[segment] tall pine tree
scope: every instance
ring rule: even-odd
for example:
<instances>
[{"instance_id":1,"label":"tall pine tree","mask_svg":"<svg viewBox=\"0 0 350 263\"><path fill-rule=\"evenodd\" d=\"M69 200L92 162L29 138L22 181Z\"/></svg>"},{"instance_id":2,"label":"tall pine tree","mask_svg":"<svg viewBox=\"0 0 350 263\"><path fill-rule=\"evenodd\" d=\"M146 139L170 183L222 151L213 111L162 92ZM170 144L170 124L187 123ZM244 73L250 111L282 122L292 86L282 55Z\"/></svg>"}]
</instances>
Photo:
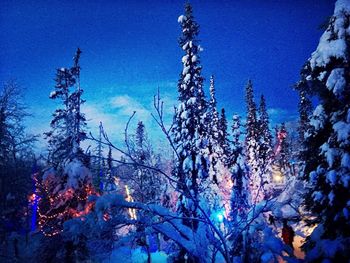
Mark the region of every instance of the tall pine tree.
<instances>
[{"instance_id":1,"label":"tall pine tree","mask_svg":"<svg viewBox=\"0 0 350 263\"><path fill-rule=\"evenodd\" d=\"M185 4L185 15L181 15L178 19L182 29L182 35L179 40L179 44L185 54L182 58L183 67L178 84L179 103L174 118L174 123L173 132L174 142L178 147L178 158L175 173L179 180L178 186L181 192L178 203L180 214L186 217L198 217L199 186L198 181L208 177L208 134L206 130L205 123L207 107L203 90L203 78L201 74L202 68L199 55L201 48L198 43L199 26L195 21L192 12L192 8L190 4ZM184 220L185 224L191 227L195 230L198 224L196 220Z\"/></svg>"},{"instance_id":2,"label":"tall pine tree","mask_svg":"<svg viewBox=\"0 0 350 263\"><path fill-rule=\"evenodd\" d=\"M299 102L298 106L299 118L298 128L299 144L302 147L299 151L298 159L302 162L304 162L308 160L309 159L306 152L305 143L305 135L307 135L307 131L311 128L310 125L310 118L312 111L312 104L308 94L306 90L304 89L305 85L300 82L297 88L298 88L299 92Z\"/></svg>"},{"instance_id":3,"label":"tall pine tree","mask_svg":"<svg viewBox=\"0 0 350 263\"><path fill-rule=\"evenodd\" d=\"M85 157L80 146L80 142L85 139L86 135L85 131L86 121L84 114L81 113L80 108L82 103L84 102L81 97L83 91L80 86L80 68L79 61L81 52L79 47L73 59L75 64L70 68L63 68L57 69L55 90L50 93L50 99L61 99L63 106L63 108L56 109L53 115L53 118L50 124L52 129L51 131L45 133L49 144L49 159L54 166L62 168L65 163L75 158L78 158L83 161Z\"/></svg>"},{"instance_id":4,"label":"tall pine tree","mask_svg":"<svg viewBox=\"0 0 350 263\"><path fill-rule=\"evenodd\" d=\"M312 55L303 71L307 73L304 80L319 102L310 119L311 127L308 131L305 143L307 155L312 157L306 161L305 173L310 189L307 193L305 205L315 214L317 226L313 232L308 238L305 247L307 253L305 258L310 262L330 261L335 262L346 262L350 257L350 200L350 185L349 181L350 169L350 0L338 0L335 5L335 10L333 15L330 19L326 30L321 37L317 49ZM332 246L332 250L327 249Z\"/></svg>"},{"instance_id":5,"label":"tall pine tree","mask_svg":"<svg viewBox=\"0 0 350 263\"><path fill-rule=\"evenodd\" d=\"M223 151L223 157L222 159L225 164L227 164L228 158L230 155L231 154L230 147L229 137L227 120L226 118L225 109L223 108L222 107L219 122L219 143Z\"/></svg>"},{"instance_id":6,"label":"tall pine tree","mask_svg":"<svg viewBox=\"0 0 350 263\"><path fill-rule=\"evenodd\" d=\"M71 69L63 68L57 70L55 91L51 92L50 99L62 99L63 108L55 110L51 123L52 131L46 133L49 142L51 167L44 172L39 186L41 199L39 205L39 224L40 228L45 235L50 236L58 234L62 231L64 222L74 217L78 217L87 214L93 205L88 200L88 196L94 193L91 174L85 163L87 159L80 146L80 142L85 139L85 134L84 129L86 124L84 115L80 112L80 106L84 102L81 98L82 90L80 86L80 70L79 61L81 52L79 48L74 57L74 65Z\"/></svg>"},{"instance_id":7,"label":"tall pine tree","mask_svg":"<svg viewBox=\"0 0 350 263\"><path fill-rule=\"evenodd\" d=\"M244 148L240 140L241 134L241 129L240 116L234 115L232 119L233 122L232 127L232 134L233 138L232 145L232 152L230 156L230 164L231 178L233 185L230 204L231 208L230 211L230 216L232 225L232 229L235 229L234 234L231 238L233 248L231 252L232 257L239 258L244 262L244 258L246 258L246 239L245 237L246 233L245 224L241 223L246 221L249 208L249 193L248 168L245 163Z\"/></svg>"},{"instance_id":8,"label":"tall pine tree","mask_svg":"<svg viewBox=\"0 0 350 263\"><path fill-rule=\"evenodd\" d=\"M271 177L272 169L271 167L273 159L272 138L271 132L269 126L269 117L267 111L265 98L262 94L261 96L259 110L258 133L259 131L259 153L258 151L259 159L259 168L262 175L263 181L269 183L271 182ZM267 189L272 187L271 185L268 184L263 186Z\"/></svg>"},{"instance_id":9,"label":"tall pine tree","mask_svg":"<svg viewBox=\"0 0 350 263\"><path fill-rule=\"evenodd\" d=\"M263 183L262 176L259 165L259 135L257 113L257 108L254 100L254 96L253 85L251 80L249 80L246 87L246 96L247 112L246 127L245 148L246 162L249 168L249 185L251 196L251 202L254 204L259 202L264 199L264 188Z\"/></svg>"},{"instance_id":10,"label":"tall pine tree","mask_svg":"<svg viewBox=\"0 0 350 263\"><path fill-rule=\"evenodd\" d=\"M223 151L219 142L220 131L219 128L219 118L217 110L217 105L215 91L214 76L211 76L210 81L210 98L207 117L208 121L207 126L208 124L209 136L209 142L210 164L210 170L209 174L211 178L210 178L213 182L217 184L218 182L219 171L222 158L223 158Z\"/></svg>"}]
</instances>

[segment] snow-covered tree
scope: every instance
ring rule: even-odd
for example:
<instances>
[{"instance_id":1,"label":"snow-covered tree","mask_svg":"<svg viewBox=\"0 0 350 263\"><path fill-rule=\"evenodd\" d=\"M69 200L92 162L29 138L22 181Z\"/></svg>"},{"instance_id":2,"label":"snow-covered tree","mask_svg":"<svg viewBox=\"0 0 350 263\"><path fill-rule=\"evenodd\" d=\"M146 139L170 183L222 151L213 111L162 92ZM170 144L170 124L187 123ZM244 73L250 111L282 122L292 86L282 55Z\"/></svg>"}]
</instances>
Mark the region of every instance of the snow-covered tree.
<instances>
[{"instance_id":1,"label":"snow-covered tree","mask_svg":"<svg viewBox=\"0 0 350 263\"><path fill-rule=\"evenodd\" d=\"M86 120L84 114L81 113L80 108L82 103L84 102L81 97L83 91L80 86L80 68L79 61L81 52L79 47L73 59L75 64L70 68L63 68L57 69L55 90L50 93L50 99L61 99L63 107L55 110L52 121L50 123L52 130L45 133L49 144L50 160L56 167L65 163L65 162L77 157L79 157L83 161L84 155L80 146L80 142L85 139L86 135L84 130L86 125Z\"/></svg>"},{"instance_id":2,"label":"snow-covered tree","mask_svg":"<svg viewBox=\"0 0 350 263\"><path fill-rule=\"evenodd\" d=\"M233 139L232 144L232 152L229 159L230 165L231 178L233 185L230 204L231 208L230 216L232 224L231 228L237 230L231 238L230 238L233 243L233 249L231 253L233 257L245 257L246 241L246 232L242 228L247 219L247 215L249 208L248 168L245 163L244 148L240 140L241 134L241 130L240 115L233 115L232 120L232 135Z\"/></svg>"},{"instance_id":3,"label":"snow-covered tree","mask_svg":"<svg viewBox=\"0 0 350 263\"><path fill-rule=\"evenodd\" d=\"M53 236L60 233L62 231L64 222L72 218L81 216L87 214L92 207L92 203L88 202L88 196L94 194L94 190L92 184L90 172L79 159L75 159L64 166L64 170L59 172L52 168L45 171L39 186L40 194L41 199L39 203L39 229L47 236Z\"/></svg>"},{"instance_id":4,"label":"snow-covered tree","mask_svg":"<svg viewBox=\"0 0 350 263\"><path fill-rule=\"evenodd\" d=\"M271 165L273 160L272 137L271 132L269 126L269 117L267 112L266 103L265 99L263 95L261 95L259 111L258 131L259 133L259 153L258 151L259 159L259 168L262 175L263 181L269 183L271 182ZM268 183L264 188L272 188Z\"/></svg>"},{"instance_id":5,"label":"snow-covered tree","mask_svg":"<svg viewBox=\"0 0 350 263\"><path fill-rule=\"evenodd\" d=\"M46 134L49 141L51 167L45 170L39 186L41 199L39 205L39 227L45 235L52 236L61 232L63 228L63 224L66 220L86 214L91 209L92 205L88 200L88 196L94 193L91 174L89 170L86 166L86 157L80 146L81 140L85 139L85 135L84 128L86 124L84 115L80 111L80 106L83 101L81 98L82 91L80 87L80 71L79 60L81 51L78 49L73 59L74 63L73 67L69 69L65 68L58 69L57 72L55 91L51 92L50 98L54 99L61 98L64 107L55 111L51 123L52 131ZM69 90L75 87L74 91Z\"/></svg>"},{"instance_id":6,"label":"snow-covered tree","mask_svg":"<svg viewBox=\"0 0 350 263\"><path fill-rule=\"evenodd\" d=\"M228 126L225 111L224 107L223 109L222 107L219 122L219 144L221 147L223 151L223 162L226 163L228 158L228 155L229 157L231 153L230 150L230 144L229 139Z\"/></svg>"},{"instance_id":7,"label":"snow-covered tree","mask_svg":"<svg viewBox=\"0 0 350 263\"><path fill-rule=\"evenodd\" d=\"M127 183L131 190L131 194L135 201L146 203L159 203L161 198L162 192L162 179L159 174L147 168L143 167L139 165L135 165L133 173ZM134 137L133 135L134 140L131 146L131 155L133 159L138 164L154 167L158 167L157 159L154 153L146 132L145 126L142 121L139 121L137 125L136 131Z\"/></svg>"},{"instance_id":8,"label":"snow-covered tree","mask_svg":"<svg viewBox=\"0 0 350 263\"><path fill-rule=\"evenodd\" d=\"M214 183L218 184L219 171L223 156L223 150L219 142L220 131L219 128L219 118L217 110L217 105L215 91L214 76L211 76L210 81L210 98L207 117L208 122L207 122L209 133L209 141L210 163L210 173L209 171L210 178Z\"/></svg>"},{"instance_id":9,"label":"snow-covered tree","mask_svg":"<svg viewBox=\"0 0 350 263\"><path fill-rule=\"evenodd\" d=\"M334 15L330 18L327 28L321 37L316 51L312 53L304 70L306 76L304 80L319 102L310 119L311 128L307 132L305 143L307 155L311 158L306 160L305 175L309 184L309 191L307 191L305 204L316 216L314 222L318 225L308 238L305 247L307 253L305 258L310 262L328 261L341 262L346 262L350 257L349 249L350 245L350 187L349 181L350 175L350 68L350 0L338 0L335 5Z\"/></svg>"},{"instance_id":10,"label":"snow-covered tree","mask_svg":"<svg viewBox=\"0 0 350 263\"><path fill-rule=\"evenodd\" d=\"M181 15L178 19L182 29L182 35L179 41L180 46L185 53L182 59L183 69L178 83L179 105L175 111L173 132L174 142L178 147L178 159L175 173L179 180L178 186L181 192L179 199L179 208L181 215L195 218L198 216L197 209L199 197L199 187L198 183L208 177L208 136L205 125L207 106L204 95L203 88L203 78L201 74L200 55L201 47L199 46L197 37L199 32L199 26L194 19L192 12L192 8L190 4L186 4L185 9L185 15ZM197 228L197 221L185 220L187 224L195 229Z\"/></svg>"},{"instance_id":11,"label":"snow-covered tree","mask_svg":"<svg viewBox=\"0 0 350 263\"><path fill-rule=\"evenodd\" d=\"M308 160L307 154L305 150L305 136L307 136L307 132L310 128L310 117L313 109L311 99L310 100L311 93L310 88L306 79L307 73L306 68L307 70L307 64L306 67L302 70L301 75L301 79L296 85L295 89L298 91L299 95L298 111L299 113L298 128L298 136L299 152L297 158L300 162L304 162L304 161Z\"/></svg>"},{"instance_id":12,"label":"snow-covered tree","mask_svg":"<svg viewBox=\"0 0 350 263\"><path fill-rule=\"evenodd\" d=\"M258 127L259 133L259 140L260 138L259 145L259 157L262 162L262 168L265 172L265 170L270 164L272 157L273 153L272 146L272 137L271 132L269 126L269 118L266 107L266 102L264 96L262 95L261 97L259 111L259 123Z\"/></svg>"},{"instance_id":13,"label":"snow-covered tree","mask_svg":"<svg viewBox=\"0 0 350 263\"><path fill-rule=\"evenodd\" d=\"M104 183L106 176L107 171L105 161L104 153L103 134L103 126L101 121L99 125L99 130L98 141L96 142L96 146L92 151L90 158L90 169L92 173L93 183L96 189L98 189L101 193L104 189Z\"/></svg>"},{"instance_id":14,"label":"snow-covered tree","mask_svg":"<svg viewBox=\"0 0 350 263\"><path fill-rule=\"evenodd\" d=\"M298 106L299 118L298 130L300 143L304 142L305 133L307 132L310 127L310 122L309 118L312 112L312 104L305 90L300 90L299 93L299 102Z\"/></svg>"},{"instance_id":15,"label":"snow-covered tree","mask_svg":"<svg viewBox=\"0 0 350 263\"><path fill-rule=\"evenodd\" d=\"M106 174L104 182L104 191L109 193L117 190L114 174L114 169L112 152L112 148L110 146L109 148L106 163Z\"/></svg>"},{"instance_id":16,"label":"snow-covered tree","mask_svg":"<svg viewBox=\"0 0 350 263\"><path fill-rule=\"evenodd\" d=\"M259 202L264 199L264 188L262 176L259 164L259 135L257 113L257 108L254 100L254 96L253 85L251 80L249 80L246 87L246 96L247 112L246 127L245 148L246 162L248 166L249 170L249 185L251 196L251 202L254 204Z\"/></svg>"}]
</instances>

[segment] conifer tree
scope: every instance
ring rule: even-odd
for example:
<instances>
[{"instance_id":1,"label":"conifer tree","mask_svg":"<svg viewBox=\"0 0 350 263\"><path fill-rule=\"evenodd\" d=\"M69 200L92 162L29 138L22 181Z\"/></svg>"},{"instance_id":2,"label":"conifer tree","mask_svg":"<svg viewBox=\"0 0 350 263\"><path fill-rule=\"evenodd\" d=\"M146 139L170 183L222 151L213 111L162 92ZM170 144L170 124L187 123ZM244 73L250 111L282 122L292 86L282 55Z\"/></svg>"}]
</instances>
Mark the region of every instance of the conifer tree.
<instances>
[{"instance_id":1,"label":"conifer tree","mask_svg":"<svg viewBox=\"0 0 350 263\"><path fill-rule=\"evenodd\" d=\"M309 158L306 156L305 141L305 136L310 128L310 118L312 111L312 105L311 101L307 92L304 88L307 84L303 84L299 81L297 89L298 87L299 93L299 99L298 110L299 114L298 133L298 138L301 149L299 150L298 159L303 162L307 160Z\"/></svg>"},{"instance_id":2,"label":"conifer tree","mask_svg":"<svg viewBox=\"0 0 350 263\"><path fill-rule=\"evenodd\" d=\"M144 203L155 203L159 202L162 194L161 189L161 177L155 172L151 170L144 167L135 166L133 174L128 183L128 184L132 191L132 195L135 200L136 201ZM145 126L142 121L139 121L135 132L133 145L131 150L131 154L136 163L153 167L155 167L160 164L158 164L156 158L153 153L152 147L148 139L146 131Z\"/></svg>"},{"instance_id":3,"label":"conifer tree","mask_svg":"<svg viewBox=\"0 0 350 263\"><path fill-rule=\"evenodd\" d=\"M180 46L185 53L182 59L183 69L178 84L178 91L180 104L177 108L174 118L174 125L173 130L174 142L178 147L178 160L175 173L179 180L179 187L182 193L179 197L179 208L180 214L186 217L192 217L196 218L198 216L197 207L197 202L199 199L199 188L198 181L208 177L208 134L206 130L205 123L207 107L203 90L203 78L201 74L200 55L201 47L199 46L197 37L199 32L199 26L194 19L192 12L192 8L190 4L185 4L185 15L181 15L178 19L182 29L182 35L179 41ZM184 220L185 224L196 230L198 222L190 220Z\"/></svg>"},{"instance_id":4,"label":"conifer tree","mask_svg":"<svg viewBox=\"0 0 350 263\"><path fill-rule=\"evenodd\" d=\"M227 120L226 117L225 110L223 107L221 110L221 114L219 122L219 143L220 145L223 150L223 160L225 164L227 163L228 159L228 158L231 154L230 147L230 143L228 137L229 137Z\"/></svg>"},{"instance_id":5,"label":"conifer tree","mask_svg":"<svg viewBox=\"0 0 350 263\"><path fill-rule=\"evenodd\" d=\"M263 162L263 170L268 165L272 157L273 152L272 149L272 137L271 132L269 126L269 118L266 107L266 102L264 96L262 95L261 97L259 111L259 125L258 127L260 136L259 151L259 156L260 158Z\"/></svg>"},{"instance_id":6,"label":"conifer tree","mask_svg":"<svg viewBox=\"0 0 350 263\"><path fill-rule=\"evenodd\" d=\"M290 148L289 146L287 136L288 138L288 133L286 129L285 123L282 123L280 127L277 130L277 132L276 137L278 142L277 147L276 154L276 158L275 158L279 166L283 172L287 172L287 169L289 165L289 154Z\"/></svg>"},{"instance_id":7,"label":"conifer tree","mask_svg":"<svg viewBox=\"0 0 350 263\"><path fill-rule=\"evenodd\" d=\"M246 96L247 112L246 127L245 148L246 162L248 166L249 170L249 185L251 196L251 202L254 204L264 199L262 174L259 168L259 133L258 129L257 108L254 99L253 83L249 80L246 87Z\"/></svg>"},{"instance_id":8,"label":"conifer tree","mask_svg":"<svg viewBox=\"0 0 350 263\"><path fill-rule=\"evenodd\" d=\"M214 77L211 75L210 82L210 98L208 110L206 118L207 123L209 146L209 178L201 186L204 190L203 196L206 200L208 205L208 209L214 218L216 213L224 213L227 215L229 212L229 208L231 189L229 182L231 178L227 163L228 153L224 151L224 146L226 151L228 149L227 128L227 124L226 119L220 119L219 114L217 110L217 106L215 90Z\"/></svg>"},{"instance_id":9,"label":"conifer tree","mask_svg":"<svg viewBox=\"0 0 350 263\"><path fill-rule=\"evenodd\" d=\"M55 110L51 123L52 131L46 133L49 143L52 167L44 171L39 187L41 199L39 205L39 222L40 228L45 235L52 236L58 234L62 231L64 222L74 217L82 216L90 211L92 205L88 200L88 196L94 193L91 174L89 170L86 166L87 159L80 146L80 142L85 139L85 134L84 129L86 125L84 114L81 113L80 106L84 102L81 98L82 90L80 86L80 70L79 61L81 52L79 48L74 57L74 65L71 69L63 68L57 70L55 91L51 92L50 99L62 99L63 108Z\"/></svg>"},{"instance_id":10,"label":"conifer tree","mask_svg":"<svg viewBox=\"0 0 350 263\"><path fill-rule=\"evenodd\" d=\"M108 192L116 190L116 188L113 173L113 162L112 149L113 148L109 147L107 158L107 164L106 181L106 188Z\"/></svg>"},{"instance_id":11,"label":"conifer tree","mask_svg":"<svg viewBox=\"0 0 350 263\"><path fill-rule=\"evenodd\" d=\"M246 231L241 227L245 225L241 223L247 221L247 213L249 209L249 200L248 169L245 163L244 148L240 140L241 134L241 129L240 116L236 115L233 115L232 134L233 138L232 145L232 152L230 156L230 163L231 179L233 183L230 205L231 207L230 212L230 216L232 225L231 228L236 230L235 235L231 237L233 243L232 247L235 248L231 251L232 257L244 257L245 253L244 249L246 247L244 243L245 241L244 235L246 235Z\"/></svg>"},{"instance_id":12,"label":"conifer tree","mask_svg":"<svg viewBox=\"0 0 350 263\"><path fill-rule=\"evenodd\" d=\"M85 157L80 146L80 142L85 139L86 135L84 130L86 125L86 120L84 114L81 113L80 108L81 104L85 102L81 98L81 96L83 91L80 86L80 70L79 61L81 52L79 47L73 59L74 60L74 64L72 68L63 68L57 69L55 90L50 93L50 99L61 99L64 108L56 109L53 115L53 118L50 124L52 129L51 131L45 133L49 144L50 160L54 166L64 165L65 162L76 158L78 158L83 161ZM75 89L72 92L71 89Z\"/></svg>"},{"instance_id":13,"label":"conifer tree","mask_svg":"<svg viewBox=\"0 0 350 263\"><path fill-rule=\"evenodd\" d=\"M346 262L350 257L349 249L350 245L350 186L349 182L350 166L350 63L350 21L350 0L338 0L335 5L334 15L330 19L327 28L321 37L316 51L312 53L307 65L304 69L306 82L313 95L317 98L318 104L310 118L310 128L305 139L306 152L311 158L306 160L304 172L309 184L309 190L306 195L305 205L317 216L314 222L317 226L305 244L306 253L306 261L313 262L329 261L336 262ZM331 245L332 249L328 249Z\"/></svg>"},{"instance_id":14,"label":"conifer tree","mask_svg":"<svg viewBox=\"0 0 350 263\"><path fill-rule=\"evenodd\" d=\"M299 124L298 128L299 138L300 143L303 143L305 134L308 130L310 127L310 122L309 118L312 112L312 104L305 90L300 90L299 95L299 102L298 106L299 118Z\"/></svg>"},{"instance_id":15,"label":"conifer tree","mask_svg":"<svg viewBox=\"0 0 350 263\"><path fill-rule=\"evenodd\" d=\"M223 150L219 142L220 131L219 128L219 118L217 110L217 104L216 100L215 91L214 76L211 76L210 81L210 98L208 110L208 124L207 122L209 133L209 142L210 164L210 173L209 171L210 178L214 183L218 184L218 179L220 166L223 156Z\"/></svg>"},{"instance_id":16,"label":"conifer tree","mask_svg":"<svg viewBox=\"0 0 350 263\"><path fill-rule=\"evenodd\" d=\"M262 175L263 181L269 183L271 182L271 166L273 159L272 141L272 137L271 132L269 128L269 118L266 107L266 103L265 99L263 95L261 95L259 111L258 131L259 133L259 168ZM267 184L265 188L271 188Z\"/></svg>"}]
</instances>

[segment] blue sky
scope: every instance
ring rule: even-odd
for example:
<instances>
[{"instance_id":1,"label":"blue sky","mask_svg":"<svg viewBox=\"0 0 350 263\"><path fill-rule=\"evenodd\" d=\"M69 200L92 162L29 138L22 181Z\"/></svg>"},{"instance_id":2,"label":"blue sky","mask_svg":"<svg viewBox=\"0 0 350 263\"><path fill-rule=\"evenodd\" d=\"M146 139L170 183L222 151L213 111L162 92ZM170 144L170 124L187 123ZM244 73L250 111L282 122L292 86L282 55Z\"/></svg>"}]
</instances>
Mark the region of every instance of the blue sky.
<instances>
[{"instance_id":1,"label":"blue sky","mask_svg":"<svg viewBox=\"0 0 350 263\"><path fill-rule=\"evenodd\" d=\"M133 110L137 111L136 122L139 118L145 120L151 135L155 133L156 127L150 116L154 95L158 86L165 101L168 120L172 114L172 108L177 98L176 84L180 73L182 52L176 43L181 31L176 19L183 11L183 1L46 1L2 0L0 12L0 82L15 78L24 88L25 101L34 117L28 120L29 130L35 133L41 133L49 129L50 116L58 104L47 98L54 85L55 69L71 65L75 49L79 46L83 52L81 61L82 71L82 85L85 91L84 97L87 101L84 107L90 126L94 132L100 120L104 122L107 130L117 140L121 138L126 120ZM322 32L319 27L333 11L334 1L301 0L291 1L191 1L194 9L194 16L201 27L200 40L204 50L201 56L206 88L211 74L216 76L218 107L224 107L230 116L234 113L244 113L244 87L249 77L253 80L257 99L264 92L273 123L291 120L296 117L297 96L291 87L298 79L300 68L316 47Z\"/></svg>"}]
</instances>

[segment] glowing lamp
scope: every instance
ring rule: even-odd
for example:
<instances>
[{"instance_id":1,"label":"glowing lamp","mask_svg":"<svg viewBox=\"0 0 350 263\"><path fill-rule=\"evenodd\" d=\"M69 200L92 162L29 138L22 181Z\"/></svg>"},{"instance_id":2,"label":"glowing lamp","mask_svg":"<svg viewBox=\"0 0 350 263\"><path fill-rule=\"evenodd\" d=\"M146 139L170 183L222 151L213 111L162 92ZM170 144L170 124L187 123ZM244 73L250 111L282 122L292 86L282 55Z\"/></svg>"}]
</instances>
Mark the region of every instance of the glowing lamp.
<instances>
[{"instance_id":1,"label":"glowing lamp","mask_svg":"<svg viewBox=\"0 0 350 263\"><path fill-rule=\"evenodd\" d=\"M214 213L214 217L217 222L222 223L224 220L224 212L222 211L216 211L218 212Z\"/></svg>"},{"instance_id":2,"label":"glowing lamp","mask_svg":"<svg viewBox=\"0 0 350 263\"><path fill-rule=\"evenodd\" d=\"M217 218L218 222L223 222L224 216L221 214L217 214Z\"/></svg>"},{"instance_id":3,"label":"glowing lamp","mask_svg":"<svg viewBox=\"0 0 350 263\"><path fill-rule=\"evenodd\" d=\"M278 174L277 173L274 177L275 181L277 182L281 182L282 180L282 176Z\"/></svg>"}]
</instances>

